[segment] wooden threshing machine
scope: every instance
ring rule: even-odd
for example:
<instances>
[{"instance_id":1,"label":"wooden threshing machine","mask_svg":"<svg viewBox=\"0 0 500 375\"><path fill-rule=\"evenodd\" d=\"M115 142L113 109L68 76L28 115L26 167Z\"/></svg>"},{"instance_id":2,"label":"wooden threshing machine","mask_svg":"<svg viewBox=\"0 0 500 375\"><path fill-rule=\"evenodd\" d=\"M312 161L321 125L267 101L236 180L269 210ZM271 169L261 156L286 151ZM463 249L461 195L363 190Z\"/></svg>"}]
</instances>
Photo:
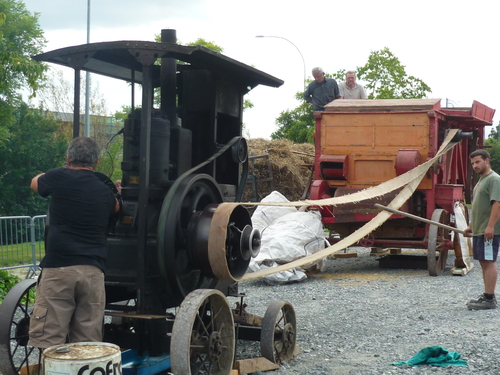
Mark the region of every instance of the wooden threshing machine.
<instances>
[{"instance_id":1,"label":"wooden threshing machine","mask_svg":"<svg viewBox=\"0 0 500 375\"><path fill-rule=\"evenodd\" d=\"M248 163L246 142L242 135L243 95L259 84L278 87L284 82L265 73L201 46L190 47L177 45L175 30L162 30L162 42L120 41L88 44L64 48L33 56L35 60L58 64L74 69L75 83L74 136L80 135L80 73L86 71L130 82L132 111L119 134L123 134L122 190L123 206L117 217L110 223L108 235L108 257L106 268L107 321L104 327L104 340L119 345L123 351L123 374L155 374L169 369L176 374L229 374L234 365L236 339L260 341L262 355L274 363L292 357L295 346L296 323L294 309L290 303L279 301L272 302L262 318L244 311L243 296L238 293L238 281L245 273L251 257L258 255L261 234L252 228L249 212L238 204L247 180ZM0 368L3 375L31 374L39 358L37 348L28 347L28 330L32 305L26 296L35 288L35 280L25 280L13 288L0 307ZM133 102L136 85L142 86L142 101L137 105ZM238 297L238 308L230 309L226 296ZM159 109L153 107L155 94L160 99Z\"/></svg>"},{"instance_id":2,"label":"wooden threshing machine","mask_svg":"<svg viewBox=\"0 0 500 375\"><path fill-rule=\"evenodd\" d=\"M327 105L324 112L316 112L314 179L310 188L310 198L316 200L347 195L383 183L403 174L434 157L450 129L459 129L454 140L460 142L436 161L422 180L410 199L401 207L400 211L441 223L454 225L454 202L470 203L475 177L468 156L474 150L483 148L484 128L492 124L493 110L475 100L471 108L441 108L440 99L407 99L403 100L336 100ZM448 250L455 249L457 254L462 254L457 235L452 238L450 231L434 225L430 226L400 214L394 214L388 221L360 241L360 245L376 248L428 248L427 265L430 275L440 275L445 268ZM353 204L320 207L323 224L342 238L355 231L375 216L381 210L373 204L387 204L396 196L397 191L383 195L380 199L373 199Z\"/></svg>"}]
</instances>

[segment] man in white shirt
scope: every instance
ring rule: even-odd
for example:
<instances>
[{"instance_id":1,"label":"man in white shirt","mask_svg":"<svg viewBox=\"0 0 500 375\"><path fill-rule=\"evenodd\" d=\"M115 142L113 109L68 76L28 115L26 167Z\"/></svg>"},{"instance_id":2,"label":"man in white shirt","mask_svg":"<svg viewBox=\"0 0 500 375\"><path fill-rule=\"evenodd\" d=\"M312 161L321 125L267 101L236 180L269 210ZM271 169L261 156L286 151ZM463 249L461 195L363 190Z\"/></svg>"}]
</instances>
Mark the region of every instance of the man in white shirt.
<instances>
[{"instance_id":1,"label":"man in white shirt","mask_svg":"<svg viewBox=\"0 0 500 375\"><path fill-rule=\"evenodd\" d=\"M339 88L342 99L367 99L366 91L362 85L356 82L356 75L354 71L348 71L346 74L346 81L339 84Z\"/></svg>"}]
</instances>

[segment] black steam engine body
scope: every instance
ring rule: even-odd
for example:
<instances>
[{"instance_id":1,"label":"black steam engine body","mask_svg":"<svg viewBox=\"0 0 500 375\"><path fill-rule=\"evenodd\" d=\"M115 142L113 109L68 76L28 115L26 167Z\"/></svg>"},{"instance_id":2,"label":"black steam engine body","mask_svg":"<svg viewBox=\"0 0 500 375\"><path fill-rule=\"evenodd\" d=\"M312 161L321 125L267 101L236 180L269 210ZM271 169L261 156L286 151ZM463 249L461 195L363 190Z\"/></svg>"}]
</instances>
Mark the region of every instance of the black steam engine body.
<instances>
[{"instance_id":1,"label":"black steam engine body","mask_svg":"<svg viewBox=\"0 0 500 375\"><path fill-rule=\"evenodd\" d=\"M201 46L181 46L176 43L175 30L162 30L162 42L121 41L96 43L64 48L38 55L34 59L73 68L75 73L74 137L80 135L80 71L86 71L130 82L132 110L123 128L122 209L109 225L106 274L107 312L104 340L135 351L135 356L158 357L161 364L167 356L174 374L227 374L234 365L235 337L260 340L263 355L275 362L291 357L295 344L295 318L293 307L287 302L273 302L262 319L244 311L243 298L238 295L237 282L246 271L250 258L258 253L261 235L252 228L249 213L239 203L246 183L247 146L242 134L243 95L259 84L278 87L284 82L265 73ZM10 364L1 370L7 375L16 373L29 362L30 353L26 354L26 363L17 364L13 352L27 343L18 338L26 333L26 323L15 322L15 310L24 303L22 298L35 283L27 281L8 304L13 314L9 326L0 331L15 331L16 338L1 339L10 348L0 354ZM226 296L238 296L242 299L234 310L229 307ZM134 101L136 83L142 86L142 102L138 106ZM160 109L153 109L154 98L159 93ZM25 319L29 321L29 307L23 309ZM161 370L171 367L169 363L157 369Z\"/></svg>"}]
</instances>

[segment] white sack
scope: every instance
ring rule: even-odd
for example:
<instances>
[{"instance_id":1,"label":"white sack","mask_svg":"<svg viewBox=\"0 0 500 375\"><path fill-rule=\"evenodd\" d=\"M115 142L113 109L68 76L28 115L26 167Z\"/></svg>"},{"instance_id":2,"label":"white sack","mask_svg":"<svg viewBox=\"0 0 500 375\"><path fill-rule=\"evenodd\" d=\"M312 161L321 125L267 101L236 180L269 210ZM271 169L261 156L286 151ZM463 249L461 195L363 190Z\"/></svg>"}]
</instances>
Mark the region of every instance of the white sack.
<instances>
[{"instance_id":1,"label":"white sack","mask_svg":"<svg viewBox=\"0 0 500 375\"><path fill-rule=\"evenodd\" d=\"M251 218L253 228L257 229L261 232L278 218L288 213L297 212L297 208L293 207L262 206L257 206L257 207ZM289 200L277 191L273 191L267 196L261 200L261 202L274 203L289 202Z\"/></svg>"},{"instance_id":2,"label":"white sack","mask_svg":"<svg viewBox=\"0 0 500 375\"><path fill-rule=\"evenodd\" d=\"M325 235L320 214L314 211L306 212L300 212L292 207L281 207L259 206L252 217L252 225L261 231L262 239L260 253L256 258L252 258L249 265L249 272L253 272L287 263L306 256L325 248ZM272 285L303 280L307 277L302 268L296 268L291 270L273 274L265 277L265 281ZM262 200L268 202L287 202L287 198L275 191ZM323 268L323 260L310 266Z\"/></svg>"}]
</instances>

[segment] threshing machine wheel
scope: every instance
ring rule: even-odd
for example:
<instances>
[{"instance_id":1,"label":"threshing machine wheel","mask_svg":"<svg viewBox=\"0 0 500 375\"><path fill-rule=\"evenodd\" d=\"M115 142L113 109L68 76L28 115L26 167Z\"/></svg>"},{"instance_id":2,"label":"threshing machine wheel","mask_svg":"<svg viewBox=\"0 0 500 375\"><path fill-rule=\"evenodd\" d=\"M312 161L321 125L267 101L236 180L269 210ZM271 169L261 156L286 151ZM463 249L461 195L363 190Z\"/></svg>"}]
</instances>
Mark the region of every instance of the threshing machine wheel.
<instances>
[{"instance_id":1,"label":"threshing machine wheel","mask_svg":"<svg viewBox=\"0 0 500 375\"><path fill-rule=\"evenodd\" d=\"M211 176L203 174L190 175L183 179L174 191L170 192L164 200L158 226L159 239L158 248L159 265L167 284L167 290L171 291L170 299L180 303L187 294L196 289L205 288L214 288L217 282L216 278L206 277L189 256L188 247L188 242L193 240L191 230L193 220L197 214L201 212L210 204L218 204L222 202L222 196L214 180Z\"/></svg>"},{"instance_id":2,"label":"threshing machine wheel","mask_svg":"<svg viewBox=\"0 0 500 375\"><path fill-rule=\"evenodd\" d=\"M41 358L41 354L38 348L28 346L30 316L34 306L33 302L36 288L36 280L32 279L28 279L22 281L14 286L5 297L0 306L0 370L3 375L17 375L21 373L21 368L26 368L28 374L35 374L33 366L40 363Z\"/></svg>"},{"instance_id":3,"label":"threshing machine wheel","mask_svg":"<svg viewBox=\"0 0 500 375\"><path fill-rule=\"evenodd\" d=\"M217 375L230 374L233 364L235 341L234 321L230 306L226 298L220 291L212 289L199 289L188 294L180 306L173 325L170 349L172 373L177 374L194 374L199 375L206 374Z\"/></svg>"},{"instance_id":4,"label":"threshing machine wheel","mask_svg":"<svg viewBox=\"0 0 500 375\"><path fill-rule=\"evenodd\" d=\"M428 235L428 251L427 255L429 276L441 276L446 266L448 254L448 246L446 246L447 240L450 240L450 230L442 228L435 225L430 225ZM444 209L435 209L430 220L444 224L449 225L449 215Z\"/></svg>"},{"instance_id":5,"label":"threshing machine wheel","mask_svg":"<svg viewBox=\"0 0 500 375\"><path fill-rule=\"evenodd\" d=\"M261 348L261 354L269 360L275 363L291 359L293 356L296 340L296 320L294 308L289 302L277 301L273 301L268 307L263 319L260 344Z\"/></svg>"}]
</instances>

